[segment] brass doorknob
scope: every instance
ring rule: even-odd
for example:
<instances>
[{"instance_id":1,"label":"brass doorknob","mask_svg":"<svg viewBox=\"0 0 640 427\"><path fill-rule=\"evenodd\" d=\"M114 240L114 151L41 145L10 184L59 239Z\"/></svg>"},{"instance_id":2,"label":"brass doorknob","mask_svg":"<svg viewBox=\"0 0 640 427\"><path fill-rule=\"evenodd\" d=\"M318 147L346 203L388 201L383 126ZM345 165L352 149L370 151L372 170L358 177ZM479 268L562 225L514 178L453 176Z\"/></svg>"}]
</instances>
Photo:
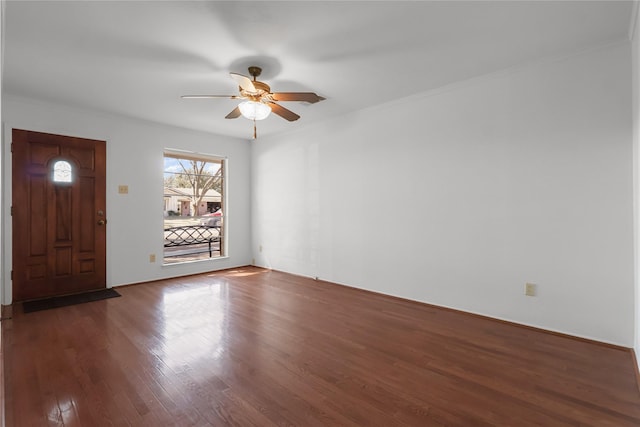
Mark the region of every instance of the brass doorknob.
<instances>
[{"instance_id":1,"label":"brass doorknob","mask_svg":"<svg viewBox=\"0 0 640 427\"><path fill-rule=\"evenodd\" d=\"M100 226L104 226L107 222L107 220L103 219L99 219L101 220L98 220L97 224Z\"/></svg>"}]
</instances>

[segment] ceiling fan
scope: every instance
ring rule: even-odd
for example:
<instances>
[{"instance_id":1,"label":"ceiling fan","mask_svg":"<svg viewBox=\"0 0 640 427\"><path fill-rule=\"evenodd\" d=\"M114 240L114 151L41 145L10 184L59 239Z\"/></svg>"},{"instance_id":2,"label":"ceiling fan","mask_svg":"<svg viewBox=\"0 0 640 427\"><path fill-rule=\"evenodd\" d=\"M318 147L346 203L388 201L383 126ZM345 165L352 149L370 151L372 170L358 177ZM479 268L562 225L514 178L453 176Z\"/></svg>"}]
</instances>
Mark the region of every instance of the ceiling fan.
<instances>
[{"instance_id":1,"label":"ceiling fan","mask_svg":"<svg viewBox=\"0 0 640 427\"><path fill-rule=\"evenodd\" d=\"M225 117L227 119L234 119L241 116L254 121L254 131L253 138L257 138L256 126L255 121L265 119L272 112L289 121L295 121L301 117L292 111L276 103L282 101L300 101L310 103L315 103L325 99L313 92L278 92L272 93L269 85L256 79L261 74L262 68L255 66L249 66L248 70L253 80L246 76L236 73L230 73L230 76L239 84L239 95L184 95L180 98L217 98L240 99L244 100Z\"/></svg>"}]
</instances>

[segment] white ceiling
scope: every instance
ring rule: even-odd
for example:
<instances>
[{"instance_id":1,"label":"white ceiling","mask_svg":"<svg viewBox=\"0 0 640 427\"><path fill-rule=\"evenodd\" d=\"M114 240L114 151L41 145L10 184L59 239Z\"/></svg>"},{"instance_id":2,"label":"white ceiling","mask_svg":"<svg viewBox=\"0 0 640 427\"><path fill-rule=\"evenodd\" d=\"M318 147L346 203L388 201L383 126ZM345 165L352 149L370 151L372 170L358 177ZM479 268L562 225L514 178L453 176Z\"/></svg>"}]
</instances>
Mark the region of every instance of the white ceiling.
<instances>
[{"instance_id":1,"label":"white ceiling","mask_svg":"<svg viewBox=\"0 0 640 427\"><path fill-rule=\"evenodd\" d=\"M236 94L237 86L227 73L231 71L247 75L248 64L263 67L262 79L275 91L314 91L328 99L317 104L281 103L303 117L293 124L274 115L257 124L259 135L273 134L329 117L429 90L461 80L541 59L627 38L632 10L632 1L440 1L353 1L299 2L185 1L6 1L3 91L10 93L247 139L251 136L251 122L242 118L227 120L223 118L239 101L223 99L180 99L183 94Z\"/></svg>"}]
</instances>

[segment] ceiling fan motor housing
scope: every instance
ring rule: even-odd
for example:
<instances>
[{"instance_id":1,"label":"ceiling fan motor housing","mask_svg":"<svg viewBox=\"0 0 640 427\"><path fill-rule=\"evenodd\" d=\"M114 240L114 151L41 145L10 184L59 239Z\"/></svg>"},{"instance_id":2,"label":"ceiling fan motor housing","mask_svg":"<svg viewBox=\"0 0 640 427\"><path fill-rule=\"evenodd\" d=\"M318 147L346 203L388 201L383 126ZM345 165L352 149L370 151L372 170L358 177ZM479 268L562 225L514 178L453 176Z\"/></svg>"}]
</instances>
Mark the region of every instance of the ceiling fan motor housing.
<instances>
[{"instance_id":1,"label":"ceiling fan motor housing","mask_svg":"<svg viewBox=\"0 0 640 427\"><path fill-rule=\"evenodd\" d=\"M262 70L260 67L256 66L249 66L248 69L250 75L254 77L254 80L260 75Z\"/></svg>"}]
</instances>

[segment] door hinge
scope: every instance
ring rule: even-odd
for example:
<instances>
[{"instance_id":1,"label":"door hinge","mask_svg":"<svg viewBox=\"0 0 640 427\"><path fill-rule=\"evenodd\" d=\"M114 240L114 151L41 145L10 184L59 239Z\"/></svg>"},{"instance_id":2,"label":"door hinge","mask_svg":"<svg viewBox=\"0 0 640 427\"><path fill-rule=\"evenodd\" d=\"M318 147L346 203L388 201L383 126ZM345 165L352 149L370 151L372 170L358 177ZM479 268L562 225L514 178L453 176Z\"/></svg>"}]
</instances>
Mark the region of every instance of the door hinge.
<instances>
[{"instance_id":1,"label":"door hinge","mask_svg":"<svg viewBox=\"0 0 640 427\"><path fill-rule=\"evenodd\" d=\"M10 277L12 281L14 276L14 272L12 269L11 272Z\"/></svg>"},{"instance_id":2,"label":"door hinge","mask_svg":"<svg viewBox=\"0 0 640 427\"><path fill-rule=\"evenodd\" d=\"M15 207L11 206L10 213L11 216L15 215L14 214L14 208Z\"/></svg>"},{"instance_id":3,"label":"door hinge","mask_svg":"<svg viewBox=\"0 0 640 427\"><path fill-rule=\"evenodd\" d=\"M14 146L14 145L13 141L11 144L11 152L15 151L13 150Z\"/></svg>"}]
</instances>

